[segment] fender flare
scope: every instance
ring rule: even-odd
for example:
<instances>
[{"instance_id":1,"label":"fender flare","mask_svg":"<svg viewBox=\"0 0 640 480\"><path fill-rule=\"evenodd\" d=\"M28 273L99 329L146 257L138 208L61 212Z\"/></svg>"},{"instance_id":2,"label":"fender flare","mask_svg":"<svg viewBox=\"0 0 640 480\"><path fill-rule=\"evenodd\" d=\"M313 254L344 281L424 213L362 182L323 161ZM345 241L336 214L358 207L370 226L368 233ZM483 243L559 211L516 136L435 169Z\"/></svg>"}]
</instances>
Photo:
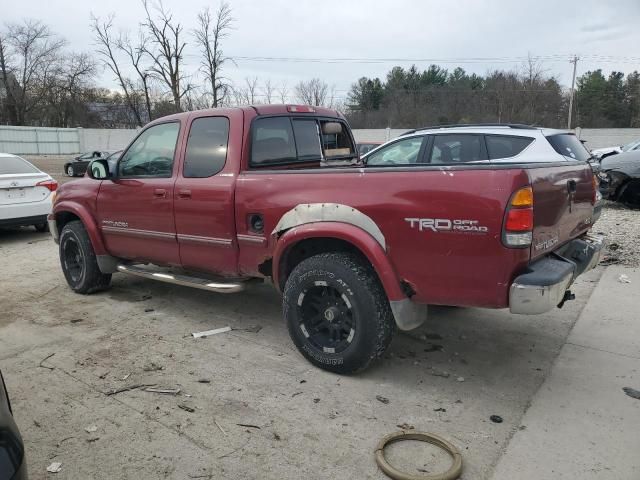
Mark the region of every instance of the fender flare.
<instances>
[{"instance_id":1,"label":"fender flare","mask_svg":"<svg viewBox=\"0 0 640 480\"><path fill-rule=\"evenodd\" d=\"M62 213L68 212L73 214L81 220L90 238L94 251L97 256L107 254L102 238L95 221L91 214L81 204L71 201L63 201L56 203L52 213L55 219Z\"/></svg>"},{"instance_id":2,"label":"fender flare","mask_svg":"<svg viewBox=\"0 0 640 480\"><path fill-rule=\"evenodd\" d=\"M272 260L273 270L273 282L277 289L280 290L280 266L288 250L300 241L315 238L330 238L342 240L351 244L356 248L366 257L373 267L380 280L389 300L393 301L406 300L406 296L402 290L399 279L385 251L377 240L366 231L355 225L333 221L317 221L296 226L287 230L277 239Z\"/></svg>"}]
</instances>

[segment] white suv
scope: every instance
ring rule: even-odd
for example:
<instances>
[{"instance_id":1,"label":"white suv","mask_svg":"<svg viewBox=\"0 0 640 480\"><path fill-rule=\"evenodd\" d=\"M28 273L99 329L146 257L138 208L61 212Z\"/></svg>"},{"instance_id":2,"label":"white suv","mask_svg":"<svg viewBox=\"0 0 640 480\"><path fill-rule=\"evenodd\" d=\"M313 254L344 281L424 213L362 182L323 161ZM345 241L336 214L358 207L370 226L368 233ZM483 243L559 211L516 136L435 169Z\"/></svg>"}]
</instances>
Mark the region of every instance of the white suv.
<instances>
[{"instance_id":1,"label":"white suv","mask_svg":"<svg viewBox=\"0 0 640 480\"><path fill-rule=\"evenodd\" d=\"M423 164L429 166L458 165L462 163L507 163L552 162L571 160L589 161L591 155L574 134L568 131L542 128L513 124L479 124L477 125L459 125L431 127L409 131L364 155L363 159L368 167L378 166Z\"/></svg>"},{"instance_id":2,"label":"white suv","mask_svg":"<svg viewBox=\"0 0 640 480\"><path fill-rule=\"evenodd\" d=\"M39 231L48 231L47 216L51 211L53 200L58 184L53 178L22 158L11 154L0 153L0 227L8 227L32 225Z\"/></svg>"}]
</instances>

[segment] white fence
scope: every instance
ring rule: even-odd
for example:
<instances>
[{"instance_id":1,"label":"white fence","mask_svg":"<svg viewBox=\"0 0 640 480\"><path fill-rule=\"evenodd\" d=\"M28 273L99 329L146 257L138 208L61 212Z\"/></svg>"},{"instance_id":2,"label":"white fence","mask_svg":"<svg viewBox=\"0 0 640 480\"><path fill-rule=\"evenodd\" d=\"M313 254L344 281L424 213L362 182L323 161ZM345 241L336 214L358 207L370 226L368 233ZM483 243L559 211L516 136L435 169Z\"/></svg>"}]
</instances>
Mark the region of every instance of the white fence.
<instances>
[{"instance_id":1,"label":"white fence","mask_svg":"<svg viewBox=\"0 0 640 480\"><path fill-rule=\"evenodd\" d=\"M7 153L31 155L71 155L93 150L112 151L124 149L138 131L133 129L101 129L26 127L0 126L0 152ZM581 139L586 141L587 147L591 149L612 146L619 146L640 139L640 129L583 129L577 128L576 133ZM385 142L402 134L406 129L354 129L354 135L357 142Z\"/></svg>"},{"instance_id":2,"label":"white fence","mask_svg":"<svg viewBox=\"0 0 640 480\"><path fill-rule=\"evenodd\" d=\"M92 150L115 151L125 148L137 131L132 129L94 129L72 128L25 127L5 126L0 126L0 152L6 153L30 155L70 155Z\"/></svg>"}]
</instances>

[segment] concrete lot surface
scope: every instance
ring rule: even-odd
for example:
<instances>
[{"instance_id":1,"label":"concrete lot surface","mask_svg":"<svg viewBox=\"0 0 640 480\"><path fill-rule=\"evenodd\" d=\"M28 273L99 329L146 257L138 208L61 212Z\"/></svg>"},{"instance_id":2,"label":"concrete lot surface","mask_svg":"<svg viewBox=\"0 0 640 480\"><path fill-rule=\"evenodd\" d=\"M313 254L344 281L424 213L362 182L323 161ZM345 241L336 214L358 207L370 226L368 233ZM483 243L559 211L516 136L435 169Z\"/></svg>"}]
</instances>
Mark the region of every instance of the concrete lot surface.
<instances>
[{"instance_id":1,"label":"concrete lot surface","mask_svg":"<svg viewBox=\"0 0 640 480\"><path fill-rule=\"evenodd\" d=\"M415 331L396 336L385 360L360 376L340 377L312 368L294 349L281 318L280 299L270 285L261 285L241 294L225 296L115 274L111 290L90 296L75 295L67 287L58 264L56 246L49 236L25 229L0 231L0 255L4 260L0 292L0 361L26 445L31 478L69 479L156 478L385 479L374 463L373 450L379 438L405 423L444 436L460 448L464 457L464 480L491 478L498 463L505 479L522 463L541 461L523 457L533 441L539 450L549 443L549 425L564 426L556 417L570 419L589 407L588 397L594 397L593 409L611 401L611 410L598 411L597 428L615 427L608 435L581 439L581 463L597 455L601 444L614 445L620 458L637 451L637 426L640 419L640 401L624 396L619 387L623 382L639 388L637 345L598 335L597 330L616 323L618 307L604 317L595 305L583 310L603 270L598 269L580 278L574 289L578 299L549 314L535 317L514 317L507 312L475 309L431 308L428 324ZM390 461L414 473L447 469L448 458L430 446L409 444L389 447ZM612 354L620 366L599 368L578 381L582 397L574 409L573 389L562 388L600 355L612 345L626 356ZM594 311L587 327L575 330L576 345L587 345L594 352L584 357L584 347L564 344L579 314ZM634 276L631 284L620 284L610 269L619 306L626 292L639 293L640 276ZM111 391L142 384L181 389L178 395L154 393L140 388L111 395ZM196 341L188 334L229 325L232 331ZM63 464L61 473L47 475L46 468L53 460ZM596 292L600 304L609 290L601 284ZM609 475L601 469L599 478L639 478ZM490 415L499 415L505 420L499 424L489 421ZM515 464L503 463L508 457L521 458ZM622 410L615 407L621 401L631 403ZM387 405L376 399L376 395L388 398ZM544 412L534 414L540 401Z\"/></svg>"}]
</instances>

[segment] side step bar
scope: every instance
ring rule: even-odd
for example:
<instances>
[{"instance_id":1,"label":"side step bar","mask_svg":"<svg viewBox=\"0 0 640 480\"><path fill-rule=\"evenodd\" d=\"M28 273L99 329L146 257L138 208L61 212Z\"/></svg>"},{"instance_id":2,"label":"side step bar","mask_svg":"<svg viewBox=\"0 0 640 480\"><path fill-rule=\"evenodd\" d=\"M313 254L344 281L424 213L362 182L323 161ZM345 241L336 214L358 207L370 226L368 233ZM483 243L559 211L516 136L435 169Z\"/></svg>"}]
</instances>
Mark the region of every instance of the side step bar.
<instances>
[{"instance_id":1,"label":"side step bar","mask_svg":"<svg viewBox=\"0 0 640 480\"><path fill-rule=\"evenodd\" d=\"M142 268L130 265L123 265L121 264L116 267L118 271L124 273L145 278L178 285L196 288L219 293L235 293L245 290L245 285L239 282L229 283L213 282L207 279L183 275L179 275L160 272L155 272Z\"/></svg>"}]
</instances>

